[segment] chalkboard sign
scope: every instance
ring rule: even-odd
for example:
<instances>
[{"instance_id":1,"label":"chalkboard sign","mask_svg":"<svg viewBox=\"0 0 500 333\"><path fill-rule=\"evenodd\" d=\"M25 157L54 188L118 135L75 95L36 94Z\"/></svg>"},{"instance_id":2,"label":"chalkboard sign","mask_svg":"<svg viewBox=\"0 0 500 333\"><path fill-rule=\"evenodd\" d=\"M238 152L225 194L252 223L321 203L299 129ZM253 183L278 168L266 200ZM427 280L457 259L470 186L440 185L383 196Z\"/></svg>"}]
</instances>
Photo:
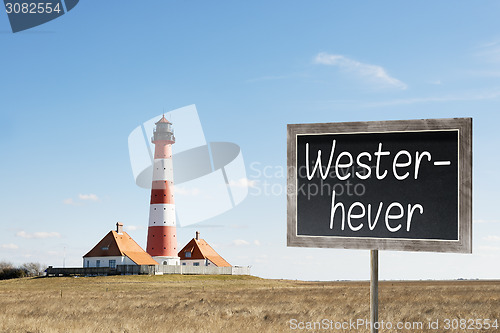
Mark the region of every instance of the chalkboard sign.
<instances>
[{"instance_id":1,"label":"chalkboard sign","mask_svg":"<svg viewBox=\"0 0 500 333\"><path fill-rule=\"evenodd\" d=\"M472 204L472 120L467 118L347 123L306 124L288 125L288 223L287 240L288 246L296 246L450 252L471 252Z\"/></svg>"}]
</instances>

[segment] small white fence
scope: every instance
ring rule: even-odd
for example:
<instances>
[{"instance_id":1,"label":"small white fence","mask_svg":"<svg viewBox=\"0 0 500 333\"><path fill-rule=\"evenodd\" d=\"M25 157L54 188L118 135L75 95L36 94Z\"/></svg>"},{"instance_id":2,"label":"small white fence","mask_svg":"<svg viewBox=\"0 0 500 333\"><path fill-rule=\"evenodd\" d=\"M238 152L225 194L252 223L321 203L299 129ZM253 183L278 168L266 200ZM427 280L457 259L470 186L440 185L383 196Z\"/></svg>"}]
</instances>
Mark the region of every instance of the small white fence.
<instances>
[{"instance_id":1,"label":"small white fence","mask_svg":"<svg viewBox=\"0 0 500 333\"><path fill-rule=\"evenodd\" d=\"M156 275L167 274L181 274L204 275L250 275L250 266L236 266L226 267L204 266L198 266L176 265L157 265L156 268Z\"/></svg>"},{"instance_id":2,"label":"small white fence","mask_svg":"<svg viewBox=\"0 0 500 333\"><path fill-rule=\"evenodd\" d=\"M250 275L250 266L237 266L227 267L205 266L171 265L117 265L116 268L104 267L67 268L55 268L51 266L46 270L47 276L69 276L76 275L85 276L108 275L133 275L141 274L150 275L175 274L208 275Z\"/></svg>"}]
</instances>

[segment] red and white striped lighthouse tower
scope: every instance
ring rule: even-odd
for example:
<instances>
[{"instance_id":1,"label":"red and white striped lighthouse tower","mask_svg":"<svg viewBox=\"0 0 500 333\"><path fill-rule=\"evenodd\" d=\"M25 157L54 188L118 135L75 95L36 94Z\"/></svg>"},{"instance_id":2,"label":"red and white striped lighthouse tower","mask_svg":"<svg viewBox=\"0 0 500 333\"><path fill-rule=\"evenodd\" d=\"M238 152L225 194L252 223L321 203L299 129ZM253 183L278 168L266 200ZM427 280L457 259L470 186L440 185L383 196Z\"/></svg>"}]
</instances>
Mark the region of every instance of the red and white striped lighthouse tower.
<instances>
[{"instance_id":1,"label":"red and white striped lighthouse tower","mask_svg":"<svg viewBox=\"0 0 500 333\"><path fill-rule=\"evenodd\" d=\"M171 124L164 116L155 124L156 128L153 134L152 141L155 145L152 185L150 207L147 247L147 251L159 264L176 265L180 265L180 258L178 257L176 231L175 204L174 206L173 179L172 146L175 142L175 138Z\"/></svg>"}]
</instances>

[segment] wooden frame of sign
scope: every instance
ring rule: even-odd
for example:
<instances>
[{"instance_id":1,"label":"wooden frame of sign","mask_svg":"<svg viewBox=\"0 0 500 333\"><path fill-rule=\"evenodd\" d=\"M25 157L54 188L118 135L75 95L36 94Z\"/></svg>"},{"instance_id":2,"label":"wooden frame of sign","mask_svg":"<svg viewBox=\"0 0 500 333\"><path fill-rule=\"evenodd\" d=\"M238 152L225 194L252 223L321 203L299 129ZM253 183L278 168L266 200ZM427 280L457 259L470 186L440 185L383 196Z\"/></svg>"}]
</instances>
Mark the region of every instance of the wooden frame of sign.
<instances>
[{"instance_id":1,"label":"wooden frame of sign","mask_svg":"<svg viewBox=\"0 0 500 333\"><path fill-rule=\"evenodd\" d=\"M472 253L472 118L454 118L450 119L435 119L307 124L288 124L287 132L287 246L306 247L464 253Z\"/></svg>"}]
</instances>

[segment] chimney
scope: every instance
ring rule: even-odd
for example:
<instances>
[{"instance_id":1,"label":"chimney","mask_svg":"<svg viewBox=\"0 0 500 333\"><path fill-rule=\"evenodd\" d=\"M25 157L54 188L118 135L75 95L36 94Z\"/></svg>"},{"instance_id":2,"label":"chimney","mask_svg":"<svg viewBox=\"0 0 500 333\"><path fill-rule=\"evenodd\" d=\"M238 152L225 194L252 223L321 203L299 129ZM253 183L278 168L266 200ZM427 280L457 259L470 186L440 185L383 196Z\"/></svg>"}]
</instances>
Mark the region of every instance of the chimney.
<instances>
[{"instance_id":1,"label":"chimney","mask_svg":"<svg viewBox=\"0 0 500 333\"><path fill-rule=\"evenodd\" d=\"M116 225L116 231L118 234L122 234L123 232L123 223L119 222L117 222Z\"/></svg>"},{"instance_id":2,"label":"chimney","mask_svg":"<svg viewBox=\"0 0 500 333\"><path fill-rule=\"evenodd\" d=\"M198 231L196 231L196 240L199 240L199 236L200 232Z\"/></svg>"}]
</instances>

